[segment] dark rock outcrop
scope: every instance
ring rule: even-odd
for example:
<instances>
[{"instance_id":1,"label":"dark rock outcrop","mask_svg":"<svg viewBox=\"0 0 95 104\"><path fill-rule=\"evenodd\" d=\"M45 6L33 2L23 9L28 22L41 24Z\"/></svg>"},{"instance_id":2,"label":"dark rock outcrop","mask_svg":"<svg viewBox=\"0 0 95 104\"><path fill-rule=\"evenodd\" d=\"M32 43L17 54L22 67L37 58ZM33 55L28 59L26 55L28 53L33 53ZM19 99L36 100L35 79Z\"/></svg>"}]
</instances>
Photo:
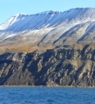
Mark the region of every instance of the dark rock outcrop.
<instances>
[{"instance_id":1,"label":"dark rock outcrop","mask_svg":"<svg viewBox=\"0 0 95 104\"><path fill-rule=\"evenodd\" d=\"M49 50L42 51L38 50L34 52L30 53L5 53L0 55L0 85L24 85L41 86L39 85L46 86L78 86L87 87L89 86L94 87L95 85L95 49L93 49L91 45L86 45L80 48L79 46L76 48L71 46L67 46L57 47L53 49Z\"/></svg>"}]
</instances>

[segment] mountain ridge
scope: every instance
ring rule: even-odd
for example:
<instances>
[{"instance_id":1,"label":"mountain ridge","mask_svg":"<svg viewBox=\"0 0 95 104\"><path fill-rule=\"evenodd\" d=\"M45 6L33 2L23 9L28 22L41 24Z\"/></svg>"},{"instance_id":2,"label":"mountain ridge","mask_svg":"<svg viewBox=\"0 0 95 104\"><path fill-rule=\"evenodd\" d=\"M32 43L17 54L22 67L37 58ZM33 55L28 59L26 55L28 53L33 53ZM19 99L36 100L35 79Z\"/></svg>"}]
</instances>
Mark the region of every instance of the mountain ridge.
<instances>
[{"instance_id":1,"label":"mountain ridge","mask_svg":"<svg viewBox=\"0 0 95 104\"><path fill-rule=\"evenodd\" d=\"M74 8L76 9L72 9L62 12L52 11L48 11L31 15L23 14L17 14L13 16L7 21L4 24L0 25L0 40L1 46L3 46L9 48L11 44L16 47L17 50L17 46L15 46L16 43L19 47L24 47L23 44L25 45L26 43L28 48L30 45L30 48L34 46L37 47L35 46L39 47L39 46L43 47L47 46L48 47L52 47L59 46L65 44L76 44L76 43L80 44L85 44L95 43L95 37L94 35L95 31L94 26L95 28L95 8Z\"/></svg>"},{"instance_id":2,"label":"mountain ridge","mask_svg":"<svg viewBox=\"0 0 95 104\"><path fill-rule=\"evenodd\" d=\"M62 15L66 15L66 12L68 15L74 15L74 14L68 14L69 13L75 12L78 13L78 12L83 12L83 13L86 13L86 14L89 18L91 18L90 16L88 16L88 14L91 14L92 16L93 12L95 12L95 8L75 8L75 9L70 9L70 10L64 11L64 12L52 11L50 10L50 11L45 11L46 12L36 13L36 14L31 14L29 15L29 14L24 14L23 13L22 14L20 13L20 14L16 14L16 15L14 15L9 19L10 20L11 18L14 17L15 20L17 18L18 19L18 18L23 18L23 17L37 16L37 15L51 15L54 14L55 15L55 14L62 14ZM80 16L80 14L78 14ZM66 16L67 18L68 16ZM92 20L90 20L91 22ZM73 16L72 17L73 18ZM92 17L93 18L93 16ZM86 12L87 12L87 13ZM95 13L94 13L95 14ZM71 18L71 17L70 17Z\"/></svg>"}]
</instances>

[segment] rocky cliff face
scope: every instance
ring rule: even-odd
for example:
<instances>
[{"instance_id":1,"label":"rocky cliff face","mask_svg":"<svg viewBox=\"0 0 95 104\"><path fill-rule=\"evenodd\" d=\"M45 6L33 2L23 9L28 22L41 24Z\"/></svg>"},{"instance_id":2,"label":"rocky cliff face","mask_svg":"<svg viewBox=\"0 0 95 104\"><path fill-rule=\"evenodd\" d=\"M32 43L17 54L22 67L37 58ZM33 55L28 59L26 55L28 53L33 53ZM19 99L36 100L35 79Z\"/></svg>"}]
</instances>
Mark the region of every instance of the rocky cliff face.
<instances>
[{"instance_id":1,"label":"rocky cliff face","mask_svg":"<svg viewBox=\"0 0 95 104\"><path fill-rule=\"evenodd\" d=\"M82 45L70 46L64 45L66 46L57 47L53 49L49 50L45 50L41 51L42 50L36 50L35 52L29 53L5 53L0 55L0 85L34 85L38 86L38 85L57 86L84 86L82 87L91 86L95 86L95 46L93 45Z\"/></svg>"}]
</instances>

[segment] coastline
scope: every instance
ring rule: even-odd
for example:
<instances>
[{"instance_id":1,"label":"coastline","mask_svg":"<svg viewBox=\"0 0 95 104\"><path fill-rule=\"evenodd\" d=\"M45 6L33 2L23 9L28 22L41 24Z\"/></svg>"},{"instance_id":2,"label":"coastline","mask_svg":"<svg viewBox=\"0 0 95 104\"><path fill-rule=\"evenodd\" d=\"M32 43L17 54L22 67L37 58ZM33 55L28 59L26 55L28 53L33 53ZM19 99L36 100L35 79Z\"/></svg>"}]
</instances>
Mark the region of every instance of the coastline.
<instances>
[{"instance_id":1,"label":"coastline","mask_svg":"<svg viewBox=\"0 0 95 104\"><path fill-rule=\"evenodd\" d=\"M20 87L25 88L27 87L32 88L36 87L34 88L95 88L95 85L94 87L90 86L46 86L48 85L44 86L43 85L37 86L35 86L31 85L33 86L29 85L0 85L0 87L13 87L11 88L18 87L16 88Z\"/></svg>"}]
</instances>

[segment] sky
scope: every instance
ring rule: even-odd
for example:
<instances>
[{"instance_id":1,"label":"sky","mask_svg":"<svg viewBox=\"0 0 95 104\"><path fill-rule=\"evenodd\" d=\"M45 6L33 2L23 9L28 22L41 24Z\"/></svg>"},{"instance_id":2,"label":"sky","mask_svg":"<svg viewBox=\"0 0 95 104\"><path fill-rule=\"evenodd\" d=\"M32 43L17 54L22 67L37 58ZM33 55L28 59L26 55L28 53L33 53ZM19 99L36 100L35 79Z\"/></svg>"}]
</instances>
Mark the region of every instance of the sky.
<instances>
[{"instance_id":1,"label":"sky","mask_svg":"<svg viewBox=\"0 0 95 104\"><path fill-rule=\"evenodd\" d=\"M38 13L40 12L52 10L55 11L63 11L68 10L73 8L77 8L78 6L78 8L93 7L95 8L95 0L0 0L0 24L1 24L7 20L12 16L19 13L32 14Z\"/></svg>"}]
</instances>

